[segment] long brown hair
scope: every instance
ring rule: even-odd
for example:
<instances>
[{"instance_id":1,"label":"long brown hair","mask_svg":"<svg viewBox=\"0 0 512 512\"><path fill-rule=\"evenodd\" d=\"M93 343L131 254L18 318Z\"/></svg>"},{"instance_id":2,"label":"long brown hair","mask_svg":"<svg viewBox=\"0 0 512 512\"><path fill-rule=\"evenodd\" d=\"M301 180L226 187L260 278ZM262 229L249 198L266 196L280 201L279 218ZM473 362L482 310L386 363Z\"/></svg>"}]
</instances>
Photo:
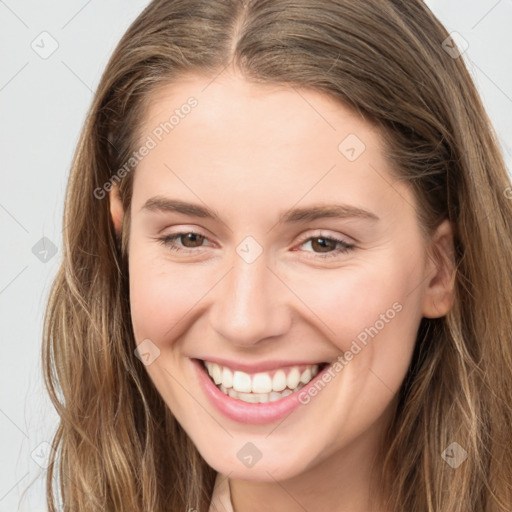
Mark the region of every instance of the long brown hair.
<instances>
[{"instance_id":1,"label":"long brown hair","mask_svg":"<svg viewBox=\"0 0 512 512\"><path fill-rule=\"evenodd\" d=\"M117 177L125 210L129 211L134 171L118 173L133 151L151 93L191 71L213 78L228 66L234 66L246 79L256 83L306 87L335 97L378 125L397 176L408 182L416 194L422 226L430 232L445 218L455 227L455 306L445 318L421 320L413 361L400 391L399 405L382 453L382 481L390 497L388 508L396 512L501 512L512 509L512 206L506 192L512 190L493 130L461 56L445 51L449 34L420 0L259 0L245 4L238 0L154 0L131 25L112 55L97 90L76 150L67 189L63 227L63 260L51 291L45 319L43 356L46 385L60 417L47 484L49 510L149 512L208 510L215 476L154 388L141 362L133 355L135 344L130 317L126 241L129 234L129 219L126 215L121 247L116 238L105 192ZM455 442L467 453L467 459L455 469L441 455Z\"/></svg>"}]
</instances>

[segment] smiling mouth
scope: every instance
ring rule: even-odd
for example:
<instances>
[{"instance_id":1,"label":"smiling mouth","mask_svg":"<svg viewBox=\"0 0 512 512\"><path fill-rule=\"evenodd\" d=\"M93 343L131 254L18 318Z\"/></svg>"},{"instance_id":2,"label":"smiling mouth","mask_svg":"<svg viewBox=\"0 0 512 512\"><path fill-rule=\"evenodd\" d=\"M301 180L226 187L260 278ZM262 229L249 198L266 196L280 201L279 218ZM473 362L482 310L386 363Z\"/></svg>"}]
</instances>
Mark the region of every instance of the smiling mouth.
<instances>
[{"instance_id":1,"label":"smiling mouth","mask_svg":"<svg viewBox=\"0 0 512 512\"><path fill-rule=\"evenodd\" d=\"M281 368L265 372L260 372L252 374L232 369L213 362L201 360L203 367L212 381L221 392L232 398L250 403L264 403L277 401L298 391L309 382L328 365L328 363L306 364Z\"/></svg>"}]
</instances>

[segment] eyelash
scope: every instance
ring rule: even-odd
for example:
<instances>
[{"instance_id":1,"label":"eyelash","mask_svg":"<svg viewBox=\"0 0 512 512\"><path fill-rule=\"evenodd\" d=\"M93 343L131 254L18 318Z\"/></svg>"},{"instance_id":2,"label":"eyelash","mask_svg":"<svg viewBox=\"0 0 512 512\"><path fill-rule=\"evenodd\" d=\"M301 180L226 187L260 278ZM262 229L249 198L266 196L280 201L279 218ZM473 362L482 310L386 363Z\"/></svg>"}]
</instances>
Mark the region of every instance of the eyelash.
<instances>
[{"instance_id":1,"label":"eyelash","mask_svg":"<svg viewBox=\"0 0 512 512\"><path fill-rule=\"evenodd\" d=\"M352 250L353 250L354 246L340 239L330 236L328 237L321 234L305 238L300 241L299 245L302 245L307 242L317 239L323 239L341 245L341 248L336 249L327 253L313 253L322 259L326 259L347 253ZM199 233L191 231L186 231L164 236L157 239L160 243L172 251L179 252L185 252L192 251L197 248L183 248L176 245L175 241L184 235L191 234L202 236L204 236ZM208 240L205 236L204 239ZM306 252L312 252L311 250Z\"/></svg>"}]
</instances>

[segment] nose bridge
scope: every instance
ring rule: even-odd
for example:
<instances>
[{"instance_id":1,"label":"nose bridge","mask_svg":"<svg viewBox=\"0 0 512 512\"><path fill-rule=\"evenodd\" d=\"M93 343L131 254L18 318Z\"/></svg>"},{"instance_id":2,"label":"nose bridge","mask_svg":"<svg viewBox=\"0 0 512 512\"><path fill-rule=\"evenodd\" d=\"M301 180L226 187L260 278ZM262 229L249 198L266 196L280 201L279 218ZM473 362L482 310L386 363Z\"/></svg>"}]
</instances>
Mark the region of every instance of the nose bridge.
<instances>
[{"instance_id":1,"label":"nose bridge","mask_svg":"<svg viewBox=\"0 0 512 512\"><path fill-rule=\"evenodd\" d=\"M262 339L283 334L289 326L290 318L284 303L283 291L279 289L279 282L268 267L268 263L265 252L254 260L244 257L243 251L234 255L231 269L217 288L217 292L211 312L211 321L213 329L224 338L237 345L248 345L256 343Z\"/></svg>"}]
</instances>

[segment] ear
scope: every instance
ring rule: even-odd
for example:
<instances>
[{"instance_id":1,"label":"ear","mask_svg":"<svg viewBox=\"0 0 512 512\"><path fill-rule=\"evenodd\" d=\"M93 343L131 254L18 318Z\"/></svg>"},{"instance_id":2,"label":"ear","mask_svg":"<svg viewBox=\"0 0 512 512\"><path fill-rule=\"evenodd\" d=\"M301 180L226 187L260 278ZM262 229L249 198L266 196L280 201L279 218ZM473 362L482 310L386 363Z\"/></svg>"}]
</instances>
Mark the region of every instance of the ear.
<instances>
[{"instance_id":1,"label":"ear","mask_svg":"<svg viewBox=\"0 0 512 512\"><path fill-rule=\"evenodd\" d=\"M110 209L111 216L112 220L117 236L121 238L122 227L122 223L124 214L122 202L118 186L116 184L109 193Z\"/></svg>"},{"instance_id":2,"label":"ear","mask_svg":"<svg viewBox=\"0 0 512 512\"><path fill-rule=\"evenodd\" d=\"M439 225L431 239L431 245L429 249L430 256L427 268L429 279L423 300L423 316L427 318L438 318L447 314L451 309L453 305L455 296L455 256L452 225L447 219Z\"/></svg>"}]
</instances>

